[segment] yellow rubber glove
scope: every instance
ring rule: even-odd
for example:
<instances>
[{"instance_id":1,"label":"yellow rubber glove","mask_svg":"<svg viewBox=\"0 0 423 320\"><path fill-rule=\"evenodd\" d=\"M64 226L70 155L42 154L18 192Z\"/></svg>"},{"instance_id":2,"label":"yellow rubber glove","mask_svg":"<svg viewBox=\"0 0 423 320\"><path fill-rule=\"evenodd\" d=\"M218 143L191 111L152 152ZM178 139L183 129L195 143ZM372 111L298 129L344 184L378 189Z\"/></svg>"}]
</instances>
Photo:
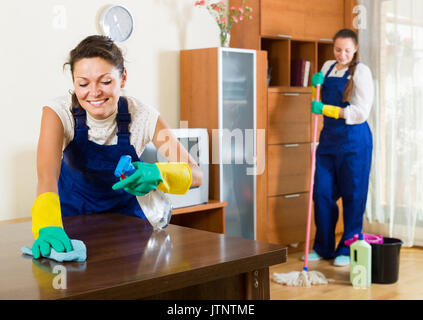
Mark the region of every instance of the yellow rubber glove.
<instances>
[{"instance_id":1,"label":"yellow rubber glove","mask_svg":"<svg viewBox=\"0 0 423 320\"><path fill-rule=\"evenodd\" d=\"M322 114L328 117L334 118L337 119L339 118L340 107L331 105L326 105L319 101L313 100L311 104L312 105L311 112L315 113L316 114Z\"/></svg>"},{"instance_id":2,"label":"yellow rubber glove","mask_svg":"<svg viewBox=\"0 0 423 320\"><path fill-rule=\"evenodd\" d=\"M339 113L341 108L337 106L328 105L324 105L322 112L322 114L328 117L334 118L337 119L339 118Z\"/></svg>"},{"instance_id":3,"label":"yellow rubber glove","mask_svg":"<svg viewBox=\"0 0 423 320\"><path fill-rule=\"evenodd\" d=\"M34 202L31 210L32 218L32 230L35 240L32 247L33 258L37 259L41 257L41 255L45 256L49 256L51 252L51 248L55 249L58 252L68 252L73 250L72 245L70 240L64 230L61 216L60 201L57 193L47 192L38 196Z\"/></svg>"},{"instance_id":4,"label":"yellow rubber glove","mask_svg":"<svg viewBox=\"0 0 423 320\"><path fill-rule=\"evenodd\" d=\"M58 194L53 192L47 192L38 196L34 202L31 210L32 218L32 231L35 239L39 238L39 230L45 227L59 227L63 228L62 218L61 215L60 202Z\"/></svg>"},{"instance_id":5,"label":"yellow rubber glove","mask_svg":"<svg viewBox=\"0 0 423 320\"><path fill-rule=\"evenodd\" d=\"M188 164L183 162L169 162L167 163L155 163L159 170L163 181L158 184L157 189L161 191L166 193L177 194L185 194L189 189L191 185L192 181L192 173L190 168Z\"/></svg>"}]
</instances>

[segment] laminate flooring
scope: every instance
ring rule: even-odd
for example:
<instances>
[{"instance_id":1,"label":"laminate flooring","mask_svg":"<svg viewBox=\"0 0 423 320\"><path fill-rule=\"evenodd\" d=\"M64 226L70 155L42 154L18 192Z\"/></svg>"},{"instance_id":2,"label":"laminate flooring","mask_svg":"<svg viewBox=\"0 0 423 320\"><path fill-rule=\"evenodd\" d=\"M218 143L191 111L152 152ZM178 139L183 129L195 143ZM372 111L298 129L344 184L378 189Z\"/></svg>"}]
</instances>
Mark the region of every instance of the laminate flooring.
<instances>
[{"instance_id":1,"label":"laminate flooring","mask_svg":"<svg viewBox=\"0 0 423 320\"><path fill-rule=\"evenodd\" d=\"M299 252L288 254L288 259L286 263L272 266L270 268L270 299L273 300L404 300L419 300L423 299L423 248L416 247L410 248L401 247L400 255L399 280L393 284L372 284L369 289L354 289L349 280L349 266L343 267L337 267L333 266L333 260L324 260L309 262L308 269L322 272L326 278L330 278L336 280L326 285L313 286L308 288L302 287L288 287L272 281L273 272L282 273L287 273L293 271L301 271L303 267L303 263L300 259L303 253Z\"/></svg>"}]
</instances>

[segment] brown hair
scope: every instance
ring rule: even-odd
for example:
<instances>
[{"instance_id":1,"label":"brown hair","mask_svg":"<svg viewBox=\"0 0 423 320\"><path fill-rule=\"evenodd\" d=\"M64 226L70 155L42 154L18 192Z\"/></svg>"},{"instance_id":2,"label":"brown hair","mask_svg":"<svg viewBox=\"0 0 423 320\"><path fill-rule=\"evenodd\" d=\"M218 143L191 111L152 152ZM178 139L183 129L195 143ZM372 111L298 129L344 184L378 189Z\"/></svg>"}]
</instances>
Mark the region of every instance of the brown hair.
<instances>
[{"instance_id":1,"label":"brown hair","mask_svg":"<svg viewBox=\"0 0 423 320\"><path fill-rule=\"evenodd\" d=\"M70 52L68 61L63 65L63 69L69 64L72 76L72 80L74 78L73 73L75 63L82 59L98 57L102 58L116 67L120 72L123 77L125 69L124 64L124 59L121 51L113 41L111 38L100 35L93 35L87 37L83 40L72 50ZM72 104L71 109L76 108L80 109L81 107L75 93L71 91L72 99Z\"/></svg>"},{"instance_id":2,"label":"brown hair","mask_svg":"<svg viewBox=\"0 0 423 320\"><path fill-rule=\"evenodd\" d=\"M354 87L354 83L353 78L357 65L358 61L358 49L354 54L353 58L349 65L349 70L350 78L344 90L343 97L343 102L350 101L353 91ZM336 39L341 38L351 38L356 46L358 45L358 37L356 33L352 30L350 29L342 29L337 32L333 38L334 43Z\"/></svg>"}]
</instances>

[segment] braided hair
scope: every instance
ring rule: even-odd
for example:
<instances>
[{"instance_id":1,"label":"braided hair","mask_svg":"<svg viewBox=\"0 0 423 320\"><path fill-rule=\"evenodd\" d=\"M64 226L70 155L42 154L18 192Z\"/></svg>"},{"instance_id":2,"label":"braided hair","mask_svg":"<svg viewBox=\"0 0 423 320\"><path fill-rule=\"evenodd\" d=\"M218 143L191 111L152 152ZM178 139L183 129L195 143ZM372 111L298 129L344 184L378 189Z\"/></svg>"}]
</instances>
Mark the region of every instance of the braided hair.
<instances>
[{"instance_id":1,"label":"braided hair","mask_svg":"<svg viewBox=\"0 0 423 320\"><path fill-rule=\"evenodd\" d=\"M353 78L358 62L358 49L354 54L352 61L349 64L349 69L350 78L344 90L343 97L343 102L350 101L353 93L354 87L354 83ZM351 38L356 46L358 45L358 38L357 33L350 29L342 29L337 32L333 38L334 43L336 39L341 38Z\"/></svg>"}]
</instances>

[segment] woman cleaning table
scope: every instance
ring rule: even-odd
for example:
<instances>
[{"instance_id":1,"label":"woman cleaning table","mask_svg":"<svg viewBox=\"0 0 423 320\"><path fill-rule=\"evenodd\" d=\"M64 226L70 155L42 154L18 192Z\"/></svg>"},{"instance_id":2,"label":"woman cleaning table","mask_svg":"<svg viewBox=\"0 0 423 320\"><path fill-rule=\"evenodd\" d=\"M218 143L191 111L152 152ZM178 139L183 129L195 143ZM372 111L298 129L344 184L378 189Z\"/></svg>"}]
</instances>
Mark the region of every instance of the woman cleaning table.
<instances>
[{"instance_id":1,"label":"woman cleaning table","mask_svg":"<svg viewBox=\"0 0 423 320\"><path fill-rule=\"evenodd\" d=\"M202 182L202 172L193 159L181 145L157 110L130 96L123 96L121 91L125 86L127 79L127 73L122 52L109 37L94 35L84 39L70 52L69 59L65 64L70 66L74 89L70 95L56 99L47 104L43 109L37 155L37 172L38 176L37 195L31 210L32 218L32 229L35 241L32 247L33 258L37 259L41 255L48 256L53 247L57 252L72 251L71 243L63 227L62 216L67 216L107 212L118 213L145 218L136 196L146 194L155 188L168 193L185 194L191 186L199 186ZM120 181L113 174L121 155L130 155L137 170L133 177ZM145 147L151 140L170 162L150 164L143 163L140 157Z\"/></svg>"}]
</instances>

